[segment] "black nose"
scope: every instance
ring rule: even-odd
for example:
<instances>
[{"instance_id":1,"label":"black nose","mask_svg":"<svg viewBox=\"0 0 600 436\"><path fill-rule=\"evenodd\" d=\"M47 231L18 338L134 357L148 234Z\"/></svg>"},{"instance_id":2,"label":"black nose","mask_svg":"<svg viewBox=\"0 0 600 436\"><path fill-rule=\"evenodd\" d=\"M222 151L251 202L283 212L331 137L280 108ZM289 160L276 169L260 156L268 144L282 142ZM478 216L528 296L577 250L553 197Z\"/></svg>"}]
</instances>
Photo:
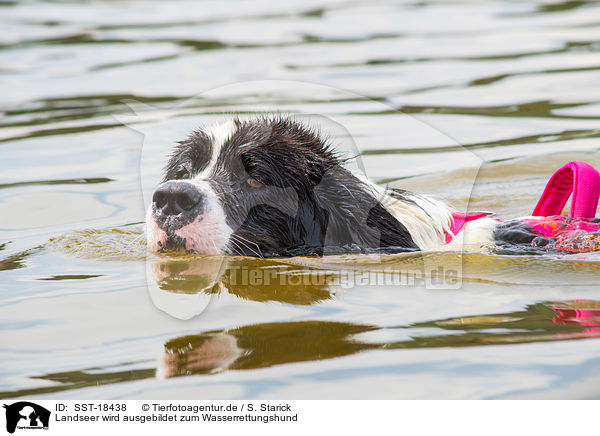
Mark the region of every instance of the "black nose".
<instances>
[{"instance_id":1,"label":"black nose","mask_svg":"<svg viewBox=\"0 0 600 436\"><path fill-rule=\"evenodd\" d=\"M156 189L153 195L153 200L155 211L165 215L177 215L188 212L200 213L200 209L202 205L203 195L198 189L189 183L181 182L165 182Z\"/></svg>"}]
</instances>

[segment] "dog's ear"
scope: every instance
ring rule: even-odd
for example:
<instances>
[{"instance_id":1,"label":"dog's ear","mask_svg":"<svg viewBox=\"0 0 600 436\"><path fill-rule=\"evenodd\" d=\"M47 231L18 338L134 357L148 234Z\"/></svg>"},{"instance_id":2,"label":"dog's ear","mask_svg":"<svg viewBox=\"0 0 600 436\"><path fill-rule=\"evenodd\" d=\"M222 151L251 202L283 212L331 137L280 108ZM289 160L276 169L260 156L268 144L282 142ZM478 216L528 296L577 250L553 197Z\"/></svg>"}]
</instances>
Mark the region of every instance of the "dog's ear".
<instances>
[{"instance_id":1,"label":"dog's ear","mask_svg":"<svg viewBox=\"0 0 600 436\"><path fill-rule=\"evenodd\" d=\"M315 209L322 211L321 213L327 217L326 226L324 230L323 240L324 247L342 247L349 248L353 247L375 248L379 246L380 235L378 229L368 224L369 211L377 205L377 201L356 177L340 165L330 167L324 174L319 184L314 188Z\"/></svg>"},{"instance_id":2,"label":"dog's ear","mask_svg":"<svg viewBox=\"0 0 600 436\"><path fill-rule=\"evenodd\" d=\"M378 198L380 194L367 183L360 180L340 164L330 168L324 175L319 185L315 187L315 199L318 206L327 211L328 215L327 229L325 237L325 246L336 247L344 246L349 247L355 246L373 249L392 247L413 250L419 249L407 228L400 222L386 209L382 203L383 198Z\"/></svg>"}]
</instances>

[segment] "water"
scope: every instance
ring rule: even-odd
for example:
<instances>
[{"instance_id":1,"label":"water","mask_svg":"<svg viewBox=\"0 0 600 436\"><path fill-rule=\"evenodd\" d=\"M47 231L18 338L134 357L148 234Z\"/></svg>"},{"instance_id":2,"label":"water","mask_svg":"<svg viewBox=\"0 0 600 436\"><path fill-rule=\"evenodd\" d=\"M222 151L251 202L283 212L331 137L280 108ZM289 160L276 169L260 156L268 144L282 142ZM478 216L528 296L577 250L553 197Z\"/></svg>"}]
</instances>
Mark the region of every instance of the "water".
<instances>
[{"instance_id":1,"label":"water","mask_svg":"<svg viewBox=\"0 0 600 436\"><path fill-rule=\"evenodd\" d=\"M551 172L571 160L585 160L600 168L600 31L600 5L592 1L378 1L288 2L186 2L73 2L8 1L0 3L0 113L0 285L1 397L102 398L599 398L600 357L600 258L596 255L511 256L488 253L438 253L264 260L146 256L143 235L144 209L170 146L199 125L227 113L252 114L270 110L294 114L320 126L342 150L363 154L354 164L374 180L445 198L459 209L494 210L502 219L530 214ZM457 271L458 279L441 288L420 273L440 267L446 277ZM267 271L273 282L249 283L244 275L264 278Z\"/></svg>"}]
</instances>

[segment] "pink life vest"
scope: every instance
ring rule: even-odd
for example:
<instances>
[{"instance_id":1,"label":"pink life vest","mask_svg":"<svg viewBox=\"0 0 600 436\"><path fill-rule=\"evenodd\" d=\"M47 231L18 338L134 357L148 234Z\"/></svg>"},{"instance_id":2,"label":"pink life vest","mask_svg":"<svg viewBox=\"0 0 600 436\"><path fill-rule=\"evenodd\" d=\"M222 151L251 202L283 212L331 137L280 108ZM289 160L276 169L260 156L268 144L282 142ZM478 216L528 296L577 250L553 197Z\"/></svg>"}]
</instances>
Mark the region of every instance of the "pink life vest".
<instances>
[{"instance_id":1,"label":"pink life vest","mask_svg":"<svg viewBox=\"0 0 600 436\"><path fill-rule=\"evenodd\" d=\"M600 197L600 173L587 163L579 161L572 161L556 171L547 184L544 191L533 212L533 217L523 219L532 229L547 237L557 238L556 248L568 251L571 244L567 243L568 240L576 240L592 233L600 232L600 224L587 221L594 218ZM451 242L455 236L459 233L467 222L479 219L483 217L489 217L500 220L485 212L452 212L451 232L446 232L446 243ZM562 211L571 194L573 195L569 216L561 216ZM600 243L600 237L591 241L592 247ZM586 240L589 247L589 236Z\"/></svg>"}]
</instances>

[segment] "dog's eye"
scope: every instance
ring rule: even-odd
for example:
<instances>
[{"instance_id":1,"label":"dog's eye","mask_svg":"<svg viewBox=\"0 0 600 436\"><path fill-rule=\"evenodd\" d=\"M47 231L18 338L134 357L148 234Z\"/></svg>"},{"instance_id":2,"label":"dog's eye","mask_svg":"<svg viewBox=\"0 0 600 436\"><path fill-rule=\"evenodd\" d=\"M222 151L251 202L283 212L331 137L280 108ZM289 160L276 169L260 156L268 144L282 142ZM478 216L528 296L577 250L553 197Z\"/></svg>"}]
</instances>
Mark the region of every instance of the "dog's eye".
<instances>
[{"instance_id":1,"label":"dog's eye","mask_svg":"<svg viewBox=\"0 0 600 436\"><path fill-rule=\"evenodd\" d=\"M188 179L190 178L190 174L188 170L186 168L182 167L177 171L176 175L176 179Z\"/></svg>"},{"instance_id":2,"label":"dog's eye","mask_svg":"<svg viewBox=\"0 0 600 436\"><path fill-rule=\"evenodd\" d=\"M260 188L264 185L254 179L250 178L247 181L248 184L253 188Z\"/></svg>"}]
</instances>

